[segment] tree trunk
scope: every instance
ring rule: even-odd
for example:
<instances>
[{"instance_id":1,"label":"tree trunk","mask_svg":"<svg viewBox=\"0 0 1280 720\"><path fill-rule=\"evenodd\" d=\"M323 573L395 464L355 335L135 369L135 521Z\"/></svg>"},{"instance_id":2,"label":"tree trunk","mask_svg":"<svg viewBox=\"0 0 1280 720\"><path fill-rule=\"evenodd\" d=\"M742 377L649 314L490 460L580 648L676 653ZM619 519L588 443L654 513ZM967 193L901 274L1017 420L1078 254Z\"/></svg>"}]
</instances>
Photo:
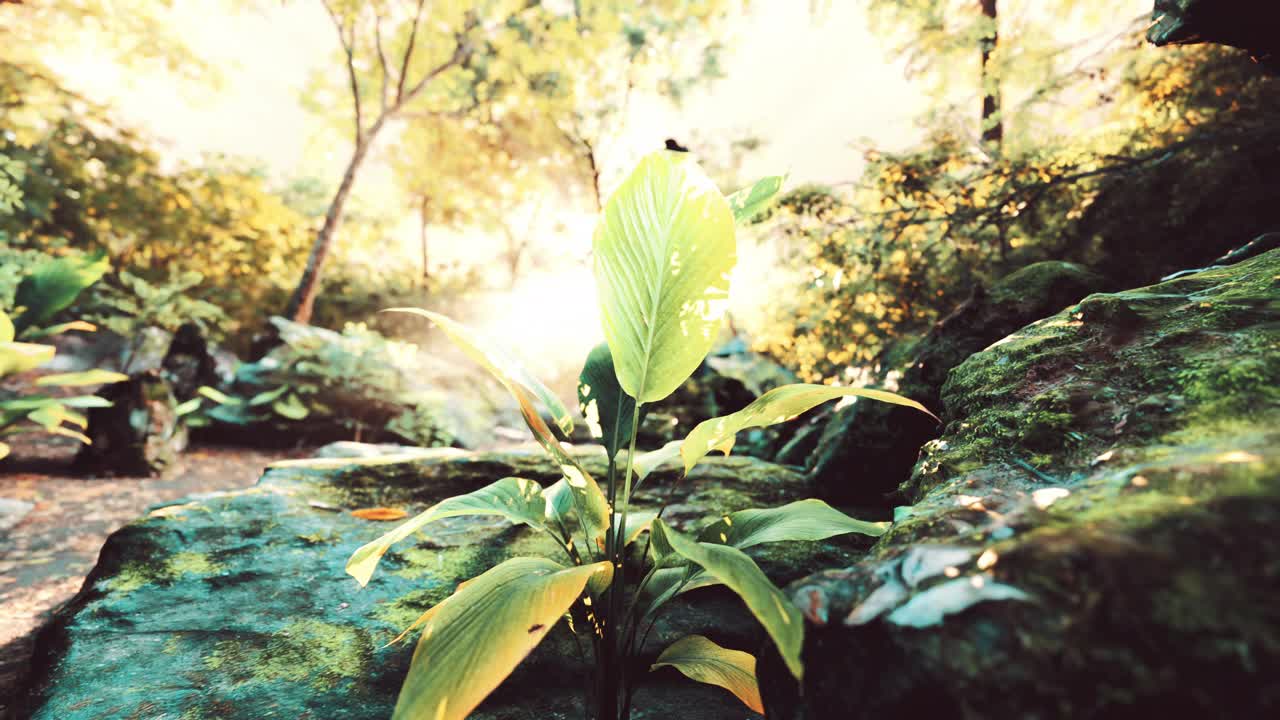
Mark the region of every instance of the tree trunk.
<instances>
[{"instance_id":1,"label":"tree trunk","mask_svg":"<svg viewBox=\"0 0 1280 720\"><path fill-rule=\"evenodd\" d=\"M426 288L430 279L428 235L427 231L428 227L428 222L429 200L425 196L421 198L419 211L420 213L420 242L422 262L422 277L424 289Z\"/></svg>"},{"instance_id":2,"label":"tree trunk","mask_svg":"<svg viewBox=\"0 0 1280 720\"><path fill-rule=\"evenodd\" d=\"M1003 139L1003 121L1000 115L1000 94L999 79L990 65L991 57L998 45L997 12L997 0L980 0L982 14L991 24L990 31L980 40L981 54L981 78L983 95L981 121L981 138L985 146L998 149Z\"/></svg>"},{"instance_id":3,"label":"tree trunk","mask_svg":"<svg viewBox=\"0 0 1280 720\"><path fill-rule=\"evenodd\" d=\"M382 123L382 117L357 143L339 186L326 213L324 222L313 245L301 278L289 301L284 314L288 319L301 323L310 323L315 300L320 288L321 270L336 237L336 232L341 223L345 207L359 170Z\"/></svg>"}]
</instances>

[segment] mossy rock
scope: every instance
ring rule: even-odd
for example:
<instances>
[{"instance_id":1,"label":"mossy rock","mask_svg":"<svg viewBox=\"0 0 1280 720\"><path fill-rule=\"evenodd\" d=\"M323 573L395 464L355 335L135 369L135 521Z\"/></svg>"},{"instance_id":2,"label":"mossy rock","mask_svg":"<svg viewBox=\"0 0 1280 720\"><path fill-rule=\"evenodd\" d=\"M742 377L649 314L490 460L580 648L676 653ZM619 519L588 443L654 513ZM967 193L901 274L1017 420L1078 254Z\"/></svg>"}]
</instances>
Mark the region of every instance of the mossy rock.
<instances>
[{"instance_id":1,"label":"mossy rock","mask_svg":"<svg viewBox=\"0 0 1280 720\"><path fill-rule=\"evenodd\" d=\"M215 718L229 720L269 718L380 720L390 717L414 644L386 645L424 611L453 592L459 583L514 555L556 555L558 548L541 534L492 518L453 518L429 526L416 540L396 546L363 591L342 569L353 550L393 526L357 519L350 510L384 505L416 512L445 497L466 492L505 476L524 476L549 484L559 473L536 449L478 454L452 449L434 449L363 458L321 458L277 463L251 489L196 497L157 509L111 536L84 587L40 635L24 716L45 720L94 720L112 718ZM738 600L722 589L709 588L685 595L657 627L639 664L646 683L637 694L641 717L740 718L753 716L724 691L691 683L673 672L644 673L658 651L681 633L701 632L726 645L754 651L765 639ZM689 528L714 520L720 513L752 506L772 506L799 498L805 481L793 471L747 457L711 458L675 487L675 465L656 470L637 499L643 506L673 492L672 523ZM581 689L588 673L567 630L559 626L475 716L481 718L579 718ZM826 566L853 562L870 544L856 537L773 548L758 559L779 584ZM603 477L603 454L594 448L579 453L588 470Z\"/></svg>"},{"instance_id":2,"label":"mossy rock","mask_svg":"<svg viewBox=\"0 0 1280 720\"><path fill-rule=\"evenodd\" d=\"M1274 717L1280 715L1280 480L1280 254L1279 249L1238 264L1127 292L1093 295L1059 313L1021 329L953 369L942 393L951 418L942 437L928 445L903 493L912 501L863 562L796 581L788 590L809 618L803 697L776 660L762 661L761 672L771 718L945 717Z\"/></svg>"},{"instance_id":3,"label":"mossy rock","mask_svg":"<svg viewBox=\"0 0 1280 720\"><path fill-rule=\"evenodd\" d=\"M944 411L941 390L949 372L973 354L1029 323L1049 315L1106 286L1103 278L1076 264L1054 261L1034 263L1001 279L988 292L979 287L969 299L917 341L906 342L885 355L880 383L896 384L897 392L920 402L939 414ZM806 465L818 495L835 503L879 504L909 475L923 444L937 437L940 429L931 418L908 408L880 403L859 402L833 413Z\"/></svg>"}]
</instances>

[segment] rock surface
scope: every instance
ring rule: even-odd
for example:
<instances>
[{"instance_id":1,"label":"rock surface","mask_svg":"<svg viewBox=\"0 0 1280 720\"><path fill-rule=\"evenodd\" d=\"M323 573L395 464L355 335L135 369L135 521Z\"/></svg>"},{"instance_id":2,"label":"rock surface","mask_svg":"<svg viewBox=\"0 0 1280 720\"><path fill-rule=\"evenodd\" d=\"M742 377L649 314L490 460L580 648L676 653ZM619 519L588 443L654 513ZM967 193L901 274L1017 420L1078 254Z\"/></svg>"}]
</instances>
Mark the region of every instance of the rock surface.
<instances>
[{"instance_id":1,"label":"rock surface","mask_svg":"<svg viewBox=\"0 0 1280 720\"><path fill-rule=\"evenodd\" d=\"M1275 717L1280 715L1280 483L1280 249L1250 260L1130 292L1096 295L1011 335L952 370L942 394L951 419L943 436L929 445L903 493L913 501L864 561L791 584L789 592L809 617L803 698L774 658L761 662L761 680L771 718L991 717Z\"/></svg>"},{"instance_id":2,"label":"rock surface","mask_svg":"<svg viewBox=\"0 0 1280 720\"><path fill-rule=\"evenodd\" d=\"M1055 312L1106 285L1104 279L1075 264L1051 261L1032 264L999 280L989 292L978 287L974 295L905 352L905 362L888 364L886 380L897 379L897 392L918 401L941 415L944 410L940 391L950 371L974 353L1027 324ZM818 495L833 502L866 504L879 503L909 475L923 444L937 436L940 429L932 419L912 409L883 403L858 402L836 411L826 424L807 465Z\"/></svg>"},{"instance_id":3,"label":"rock surface","mask_svg":"<svg viewBox=\"0 0 1280 720\"><path fill-rule=\"evenodd\" d=\"M423 611L451 593L458 583L515 554L554 553L540 534L487 518L446 520L428 527L418 543L399 544L363 591L342 569L352 550L394 526L360 520L348 511L371 506L401 507L413 513L438 500L513 474L549 482L559 475L537 451L472 454L451 448L375 457L315 459L274 464L255 487L162 507L111 536L81 592L40 636L26 711L39 720L96 720L100 718L380 719L389 717L412 651L412 643L383 647ZM731 509L783 503L798 497L806 484L799 474L750 458L714 458L677 486L669 517L677 526L698 526ZM587 676L568 633L559 627L484 707L479 718L579 718L580 680ZM687 594L667 612L647 647L648 660L679 635L700 631L724 645L755 651L763 636L735 598L713 587ZM652 675L636 697L641 717L726 719L755 717L721 689L694 684L666 670ZM852 562L870 544L859 535L829 542L776 546L759 561L779 584L819 568ZM638 499L650 503L667 492L676 472L660 468ZM584 463L593 474L603 474L603 453L584 452Z\"/></svg>"},{"instance_id":4,"label":"rock surface","mask_svg":"<svg viewBox=\"0 0 1280 720\"><path fill-rule=\"evenodd\" d=\"M85 433L93 442L82 447L74 462L78 472L140 476L151 476L164 472L187 447L188 432L177 413L178 403L162 371L153 369L132 374L128 380L106 385L97 394L113 403L110 407L90 409L87 416L88 423Z\"/></svg>"}]
</instances>

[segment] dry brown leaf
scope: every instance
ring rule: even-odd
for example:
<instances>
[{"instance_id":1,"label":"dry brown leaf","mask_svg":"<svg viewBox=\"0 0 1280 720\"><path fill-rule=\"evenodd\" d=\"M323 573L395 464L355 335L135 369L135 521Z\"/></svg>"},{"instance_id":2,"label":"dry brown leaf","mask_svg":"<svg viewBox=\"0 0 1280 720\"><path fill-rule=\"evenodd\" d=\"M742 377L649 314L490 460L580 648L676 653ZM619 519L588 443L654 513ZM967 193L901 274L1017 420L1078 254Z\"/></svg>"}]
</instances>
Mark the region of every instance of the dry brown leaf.
<instances>
[{"instance_id":1,"label":"dry brown leaf","mask_svg":"<svg viewBox=\"0 0 1280 720\"><path fill-rule=\"evenodd\" d=\"M380 507L353 510L351 514L356 517L367 520L376 521L392 521L402 519L407 517L408 513L402 509Z\"/></svg>"}]
</instances>

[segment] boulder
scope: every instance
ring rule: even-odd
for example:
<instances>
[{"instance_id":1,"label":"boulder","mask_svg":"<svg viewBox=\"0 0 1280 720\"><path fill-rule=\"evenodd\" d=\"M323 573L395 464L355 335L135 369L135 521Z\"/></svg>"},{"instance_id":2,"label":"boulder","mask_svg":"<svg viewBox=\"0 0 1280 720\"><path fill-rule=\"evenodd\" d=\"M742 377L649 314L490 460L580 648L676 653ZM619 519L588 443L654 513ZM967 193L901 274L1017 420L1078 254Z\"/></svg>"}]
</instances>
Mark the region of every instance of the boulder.
<instances>
[{"instance_id":1,"label":"boulder","mask_svg":"<svg viewBox=\"0 0 1280 720\"><path fill-rule=\"evenodd\" d=\"M199 388L203 386L216 387L224 382L219 372L219 364L201 328L196 323L185 323L175 333L160 363L163 374L170 383L176 397L182 402L195 397Z\"/></svg>"},{"instance_id":2,"label":"boulder","mask_svg":"<svg viewBox=\"0 0 1280 720\"><path fill-rule=\"evenodd\" d=\"M273 464L254 488L200 497L163 507L112 535L81 591L39 636L25 715L38 720L95 720L99 718L212 718L235 720L271 717L357 720L389 718L414 644L386 645L425 610L451 593L458 583L515 554L554 554L559 550L539 533L492 518L453 518L428 526L417 542L404 542L391 551L364 590L342 570L352 551L394 526L355 518L349 511L374 505L418 511L439 500L514 475L551 483L560 473L536 449L484 454L442 448L374 457L311 459ZM656 470L636 500L647 505L673 491L672 521L685 528L718 518L720 512L749 506L774 505L798 498L805 486L802 475L755 459L732 457L711 459L673 488L675 465ZM581 686L588 673L563 625L556 629L474 718L578 718ZM679 634L699 631L728 646L755 651L764 636L736 598L722 589L708 588L683 595L654 630L642 667ZM636 699L639 718L757 718L722 689L694 684L666 670L648 676ZM758 557L766 571L783 584L821 567L853 562L870 544L860 535L827 542L778 545ZM585 467L603 476L603 452L580 450Z\"/></svg>"},{"instance_id":3,"label":"boulder","mask_svg":"<svg viewBox=\"0 0 1280 720\"><path fill-rule=\"evenodd\" d=\"M82 446L74 461L77 471L92 474L117 474L131 476L150 476L162 473L187 447L188 433L177 412L178 403L169 383L158 369L131 374L127 380L104 386L97 394L113 403L110 407L93 408L88 411L85 433L92 443Z\"/></svg>"},{"instance_id":4,"label":"boulder","mask_svg":"<svg viewBox=\"0 0 1280 720\"><path fill-rule=\"evenodd\" d=\"M1214 43L1245 49L1255 61L1263 64L1271 74L1280 74L1280 8L1271 3L1252 0L1155 0L1152 15L1152 23L1147 32L1147 39L1156 46Z\"/></svg>"},{"instance_id":5,"label":"boulder","mask_svg":"<svg viewBox=\"0 0 1280 720\"><path fill-rule=\"evenodd\" d=\"M949 372L969 356L1023 326L1052 313L1105 286L1103 278L1073 263L1050 261L1032 264L999 280L989 292L978 286L968 300L937 324L921 339L897 350L906 360L886 362L881 381L942 415L944 410L940 391ZM835 412L827 422L806 466L819 496L838 503L883 504L884 497L908 477L923 444L937 436L940 429L931 418L906 407L870 402L856 402Z\"/></svg>"},{"instance_id":6,"label":"boulder","mask_svg":"<svg viewBox=\"0 0 1280 720\"><path fill-rule=\"evenodd\" d=\"M436 446L476 447L486 441L493 426L513 413L500 405L504 398L467 366L465 370L433 353L420 352L416 346L387 338L360 324L348 324L342 332L296 323L278 317L270 319L280 342L256 362L239 365L228 391L247 402L218 406L209 413L214 423L200 432L202 436L245 443L281 446L350 440Z\"/></svg>"},{"instance_id":7,"label":"boulder","mask_svg":"<svg viewBox=\"0 0 1280 720\"><path fill-rule=\"evenodd\" d=\"M1277 717L1280 711L1280 549L1275 530L1280 524L1280 249L1240 263L1128 292L1097 294L1012 334L953 369L942 392L950 420L942 437L928 444L902 494L910 501L865 559L851 566L815 574L787 588L808 617L803 694L774 657L761 660L761 682L770 718L1019 717Z\"/></svg>"}]
</instances>

